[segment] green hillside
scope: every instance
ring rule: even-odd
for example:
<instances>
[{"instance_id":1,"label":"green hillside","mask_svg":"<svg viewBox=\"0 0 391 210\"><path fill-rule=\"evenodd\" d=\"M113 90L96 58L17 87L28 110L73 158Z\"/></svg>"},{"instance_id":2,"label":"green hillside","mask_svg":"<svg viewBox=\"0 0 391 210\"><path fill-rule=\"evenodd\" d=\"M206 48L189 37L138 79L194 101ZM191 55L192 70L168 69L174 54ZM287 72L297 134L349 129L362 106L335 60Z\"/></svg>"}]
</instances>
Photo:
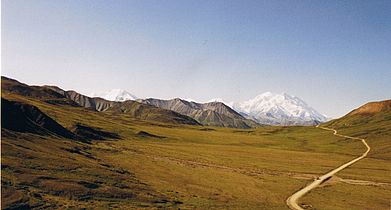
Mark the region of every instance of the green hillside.
<instances>
[{"instance_id":1,"label":"green hillside","mask_svg":"<svg viewBox=\"0 0 391 210\"><path fill-rule=\"evenodd\" d=\"M355 136L367 139L368 142L371 146L373 148L370 154L370 157L375 157L383 159L391 160L391 138L390 140L391 132L391 100L386 100L388 101L372 102L367 104L354 110L343 117L339 119L333 120L323 125L337 129L341 133L346 134L351 136Z\"/></svg>"}]
</instances>

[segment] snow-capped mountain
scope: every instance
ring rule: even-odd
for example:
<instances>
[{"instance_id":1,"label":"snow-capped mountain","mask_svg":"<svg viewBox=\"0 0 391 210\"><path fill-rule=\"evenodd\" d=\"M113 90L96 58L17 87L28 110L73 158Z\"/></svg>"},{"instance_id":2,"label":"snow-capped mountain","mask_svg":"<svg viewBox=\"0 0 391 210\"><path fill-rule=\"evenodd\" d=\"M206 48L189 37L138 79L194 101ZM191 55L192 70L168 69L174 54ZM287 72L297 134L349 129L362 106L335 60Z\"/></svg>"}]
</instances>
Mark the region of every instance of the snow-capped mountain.
<instances>
[{"instance_id":1,"label":"snow-capped mountain","mask_svg":"<svg viewBox=\"0 0 391 210\"><path fill-rule=\"evenodd\" d=\"M281 94L275 94L270 92L266 92L250 100L233 104L233 109L235 110L247 118L252 119L259 123L263 124L278 125L313 125L318 124L321 122L327 121L327 117L321 114L307 104L299 98L285 93Z\"/></svg>"},{"instance_id":2,"label":"snow-capped mountain","mask_svg":"<svg viewBox=\"0 0 391 210\"><path fill-rule=\"evenodd\" d=\"M136 100L137 98L137 97L126 91L121 89L113 89L111 90L106 92L100 93L94 93L90 95L93 97L100 97L110 101L120 101L120 102L128 100Z\"/></svg>"},{"instance_id":3,"label":"snow-capped mountain","mask_svg":"<svg viewBox=\"0 0 391 210\"><path fill-rule=\"evenodd\" d=\"M328 120L326 116L322 115L299 98L285 93L281 94L278 94L267 92L249 100L241 102L227 102L221 98L215 98L208 101L205 103L217 102L221 102L228 106L246 118L261 124L278 125L315 125ZM90 94L94 97L100 97L112 101L118 101L120 102L128 100L136 100L139 98L124 90L118 89L114 89L107 92L96 94ZM190 98L185 101L195 101ZM137 101L141 102L144 101L140 99Z\"/></svg>"}]
</instances>

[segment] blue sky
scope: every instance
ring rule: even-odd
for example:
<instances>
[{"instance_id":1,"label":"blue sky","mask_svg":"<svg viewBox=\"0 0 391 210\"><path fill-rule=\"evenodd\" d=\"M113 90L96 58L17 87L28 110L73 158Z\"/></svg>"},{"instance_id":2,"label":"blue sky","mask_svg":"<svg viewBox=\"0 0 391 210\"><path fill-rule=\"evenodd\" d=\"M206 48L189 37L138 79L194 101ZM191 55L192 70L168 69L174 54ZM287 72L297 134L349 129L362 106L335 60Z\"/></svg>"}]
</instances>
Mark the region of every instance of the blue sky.
<instances>
[{"instance_id":1,"label":"blue sky","mask_svg":"<svg viewBox=\"0 0 391 210\"><path fill-rule=\"evenodd\" d=\"M246 100L267 91L280 93L285 92L298 96L320 112L332 117L338 117L366 102L391 98L391 1L241 1L192 1L188 0L182 1L86 1L36 1L2 0L2 74L29 84L54 84L66 89L73 89L83 93L100 92L115 88L125 89L139 97L171 98L178 97L204 101L218 97L230 101Z\"/></svg>"}]
</instances>

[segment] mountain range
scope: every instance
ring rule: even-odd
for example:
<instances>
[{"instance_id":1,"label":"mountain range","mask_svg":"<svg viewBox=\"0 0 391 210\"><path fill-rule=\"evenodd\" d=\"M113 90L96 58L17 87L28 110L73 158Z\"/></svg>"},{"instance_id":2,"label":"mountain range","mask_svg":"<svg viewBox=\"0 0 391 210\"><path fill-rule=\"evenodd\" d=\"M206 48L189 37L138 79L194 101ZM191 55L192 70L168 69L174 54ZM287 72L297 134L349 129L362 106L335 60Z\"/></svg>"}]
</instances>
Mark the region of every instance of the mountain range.
<instances>
[{"instance_id":1,"label":"mountain range","mask_svg":"<svg viewBox=\"0 0 391 210\"><path fill-rule=\"evenodd\" d=\"M92 94L100 97L91 97L84 95L72 90L64 90L55 86L30 86L2 76L2 88L7 91L33 97L43 98L47 103L56 104L79 106L102 112L106 112L117 113L121 112L136 118L148 120L155 120L165 122L175 122L183 124L196 124L210 126L214 126L238 128L248 128L257 127L261 125L279 125L283 126L294 125L315 125L328 120L328 118L318 112L299 98L285 93L281 94L276 94L268 92L259 95L252 99L241 102L235 102L228 103L219 98L211 100L205 103L199 103L178 98L166 100L150 98L146 99L139 99L129 92L119 89L115 89L102 94Z\"/></svg>"},{"instance_id":2,"label":"mountain range","mask_svg":"<svg viewBox=\"0 0 391 210\"><path fill-rule=\"evenodd\" d=\"M244 127L253 127L255 121L259 124L288 126L291 125L316 125L322 122L329 120L326 116L321 114L301 99L295 96L290 95L286 93L279 94L267 92L246 101L238 102L227 102L221 98L212 99L204 103L198 103L190 99L186 100L177 98L169 100L153 99L154 98L144 99L138 99L139 102L156 106L160 108L174 111L193 118L206 125L223 126L233 127L237 126ZM114 101L122 101L125 97L128 100L134 100L137 98L126 91L116 89L108 92L109 96L104 94L98 96ZM220 115L229 115L230 119L228 124L224 116ZM218 114L211 107L220 111Z\"/></svg>"},{"instance_id":3,"label":"mountain range","mask_svg":"<svg viewBox=\"0 0 391 210\"><path fill-rule=\"evenodd\" d=\"M246 119L236 112L222 103L218 102L213 103L201 104L193 102L189 102L179 99L175 99L168 101L154 99L134 101L133 100L117 101L111 101L98 97L91 97L84 95L72 90L67 91L55 86L31 86L19 82L13 79L2 77L2 89L4 94L12 93L37 99L53 105L67 105L87 108L95 111L111 113L115 115L122 114L131 117L143 120L155 121L163 123L185 124L192 125L210 125L223 127L242 128L250 128L260 126L256 122ZM117 93L123 93L123 91L117 91ZM120 99L116 95L111 96Z\"/></svg>"}]
</instances>

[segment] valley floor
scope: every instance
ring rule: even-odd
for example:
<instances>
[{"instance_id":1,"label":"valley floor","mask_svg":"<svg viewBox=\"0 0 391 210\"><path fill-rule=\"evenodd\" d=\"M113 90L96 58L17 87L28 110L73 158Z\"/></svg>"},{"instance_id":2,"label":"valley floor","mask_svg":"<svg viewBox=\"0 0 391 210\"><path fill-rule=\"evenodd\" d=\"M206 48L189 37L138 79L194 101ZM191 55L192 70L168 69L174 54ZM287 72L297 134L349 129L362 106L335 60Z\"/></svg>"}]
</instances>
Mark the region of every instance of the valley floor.
<instances>
[{"instance_id":1,"label":"valley floor","mask_svg":"<svg viewBox=\"0 0 391 210\"><path fill-rule=\"evenodd\" d=\"M2 140L3 196L4 205L26 201L31 206L51 205L59 207L84 206L140 207L195 208L286 209L285 202L286 198L321 174L350 159L361 150L356 142L333 137L330 133L313 128L280 128L274 127L251 130L239 130L215 128L206 129L201 127L166 127L146 125L138 125L131 128L161 137L135 136L119 140L95 142L90 145L44 138L31 139L31 135L14 139L6 134ZM334 178L304 197L301 203L319 209L368 209L387 209L391 192L391 161L369 158L340 176ZM360 180L371 182L368 184L360 184Z\"/></svg>"}]
</instances>

